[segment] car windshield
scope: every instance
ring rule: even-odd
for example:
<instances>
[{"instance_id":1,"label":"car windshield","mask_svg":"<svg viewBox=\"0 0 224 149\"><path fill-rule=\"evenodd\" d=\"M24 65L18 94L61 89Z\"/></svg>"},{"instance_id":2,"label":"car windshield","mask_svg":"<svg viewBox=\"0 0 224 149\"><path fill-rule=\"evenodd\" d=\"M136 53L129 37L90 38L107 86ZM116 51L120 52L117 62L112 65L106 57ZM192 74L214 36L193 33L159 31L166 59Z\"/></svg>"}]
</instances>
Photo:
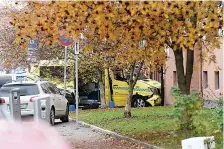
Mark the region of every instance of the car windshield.
<instances>
[{"instance_id":1,"label":"car windshield","mask_svg":"<svg viewBox=\"0 0 224 149\"><path fill-rule=\"evenodd\" d=\"M0 90L0 96L3 96L1 97L5 96L5 97L9 96L9 94L12 89L19 88L20 90L20 96L24 96L35 95L39 94L38 86L35 84L6 84L5 86L4 84Z\"/></svg>"}]
</instances>

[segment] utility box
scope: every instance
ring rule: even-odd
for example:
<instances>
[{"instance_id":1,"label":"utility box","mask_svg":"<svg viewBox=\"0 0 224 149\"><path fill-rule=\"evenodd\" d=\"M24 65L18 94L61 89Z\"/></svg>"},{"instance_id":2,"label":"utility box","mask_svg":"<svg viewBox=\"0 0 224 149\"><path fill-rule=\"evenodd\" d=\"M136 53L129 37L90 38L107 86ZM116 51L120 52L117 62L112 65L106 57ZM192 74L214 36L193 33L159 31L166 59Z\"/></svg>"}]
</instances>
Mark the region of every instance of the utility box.
<instances>
[{"instance_id":1,"label":"utility box","mask_svg":"<svg viewBox=\"0 0 224 149\"><path fill-rule=\"evenodd\" d=\"M41 121L39 120L45 121L50 123L50 98L49 96L45 96L43 97L36 97L34 100L34 119L36 122Z\"/></svg>"},{"instance_id":2,"label":"utility box","mask_svg":"<svg viewBox=\"0 0 224 149\"><path fill-rule=\"evenodd\" d=\"M215 149L215 141L214 136L209 136L211 137L196 137L183 140L182 141L182 149Z\"/></svg>"},{"instance_id":3,"label":"utility box","mask_svg":"<svg viewBox=\"0 0 224 149\"><path fill-rule=\"evenodd\" d=\"M13 88L10 92L9 100L10 106L9 104L10 112L10 113L13 119L16 120L21 120L21 115L20 100L20 89L18 88L14 89Z\"/></svg>"}]
</instances>

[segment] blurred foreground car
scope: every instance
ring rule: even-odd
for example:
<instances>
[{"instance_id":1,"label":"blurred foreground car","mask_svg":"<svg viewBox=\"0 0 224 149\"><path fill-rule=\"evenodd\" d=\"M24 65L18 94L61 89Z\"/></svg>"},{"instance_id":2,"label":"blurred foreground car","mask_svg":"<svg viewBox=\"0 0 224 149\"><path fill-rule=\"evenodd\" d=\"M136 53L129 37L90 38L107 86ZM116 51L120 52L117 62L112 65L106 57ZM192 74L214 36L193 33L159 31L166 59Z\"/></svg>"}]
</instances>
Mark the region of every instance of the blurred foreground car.
<instances>
[{"instance_id":1,"label":"blurred foreground car","mask_svg":"<svg viewBox=\"0 0 224 149\"><path fill-rule=\"evenodd\" d=\"M50 122L53 126L55 122L55 119L59 118L62 122L68 122L69 120L68 116L69 112L68 103L67 99L62 95L61 95L59 90L54 85L47 81L36 81L38 82L30 81L20 81L22 82L18 82L8 83L3 85L0 90L0 98L4 101L3 105L8 109L8 112L10 112L9 99L9 95L11 90L17 88L21 89L20 90L20 99L21 115L25 116L26 115L32 115L34 114L34 110L33 103L35 99L35 97L45 97L46 95L50 97L50 108L51 106L50 113Z\"/></svg>"},{"instance_id":2,"label":"blurred foreground car","mask_svg":"<svg viewBox=\"0 0 224 149\"><path fill-rule=\"evenodd\" d=\"M0 119L0 148L5 149L70 149L69 145L66 142L54 129L54 128L44 123L18 123L20 122L11 123L1 118Z\"/></svg>"},{"instance_id":3,"label":"blurred foreground car","mask_svg":"<svg viewBox=\"0 0 224 149\"><path fill-rule=\"evenodd\" d=\"M70 145L61 137L55 129L54 127L49 127L51 126L47 123L43 121L33 122L23 122L15 121L3 106L3 101L4 100L0 99L0 148L3 149L71 149Z\"/></svg>"}]
</instances>

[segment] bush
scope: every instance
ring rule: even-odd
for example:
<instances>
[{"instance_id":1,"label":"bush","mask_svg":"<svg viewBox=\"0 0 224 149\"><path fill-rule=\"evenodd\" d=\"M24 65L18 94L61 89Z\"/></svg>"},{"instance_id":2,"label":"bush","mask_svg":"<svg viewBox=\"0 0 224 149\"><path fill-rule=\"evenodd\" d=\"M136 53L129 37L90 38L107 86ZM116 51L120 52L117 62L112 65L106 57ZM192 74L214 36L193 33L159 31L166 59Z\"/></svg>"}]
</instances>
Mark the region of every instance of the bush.
<instances>
[{"instance_id":1,"label":"bush","mask_svg":"<svg viewBox=\"0 0 224 149\"><path fill-rule=\"evenodd\" d=\"M175 98L173 115L179 122L179 129L186 131L192 130L196 129L195 128L193 124L193 115L194 117L197 113L197 109L198 111L201 107L201 102L199 94L197 91L193 90L191 92L189 95L182 94L179 88L175 87L172 87L171 90L171 95Z\"/></svg>"},{"instance_id":2,"label":"bush","mask_svg":"<svg viewBox=\"0 0 224 149\"><path fill-rule=\"evenodd\" d=\"M221 133L223 134L223 100L222 96L219 100L218 107L216 108L217 118L218 123L219 127Z\"/></svg>"}]
</instances>

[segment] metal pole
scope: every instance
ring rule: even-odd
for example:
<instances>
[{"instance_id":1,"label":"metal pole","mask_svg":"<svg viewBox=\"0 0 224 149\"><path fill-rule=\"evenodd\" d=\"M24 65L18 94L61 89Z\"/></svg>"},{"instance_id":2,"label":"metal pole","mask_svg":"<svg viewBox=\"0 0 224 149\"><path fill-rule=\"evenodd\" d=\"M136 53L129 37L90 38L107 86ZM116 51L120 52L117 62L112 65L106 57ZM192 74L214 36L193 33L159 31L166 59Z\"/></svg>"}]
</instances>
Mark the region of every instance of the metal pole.
<instances>
[{"instance_id":1,"label":"metal pole","mask_svg":"<svg viewBox=\"0 0 224 149\"><path fill-rule=\"evenodd\" d=\"M66 96L66 78L67 72L66 74L67 60L67 46L65 46L65 52L64 50L65 55L64 64L64 96Z\"/></svg>"},{"instance_id":2,"label":"metal pole","mask_svg":"<svg viewBox=\"0 0 224 149\"><path fill-rule=\"evenodd\" d=\"M9 98L10 106L10 112L11 116L15 119L13 120L21 120L21 115L20 100L20 90L21 89L17 88L12 90L11 89Z\"/></svg>"},{"instance_id":3,"label":"metal pole","mask_svg":"<svg viewBox=\"0 0 224 149\"><path fill-rule=\"evenodd\" d=\"M79 97L78 92L78 54L75 55L76 61L76 122L78 125L78 106L79 108L78 103L79 105L78 100L78 95Z\"/></svg>"},{"instance_id":4,"label":"metal pole","mask_svg":"<svg viewBox=\"0 0 224 149\"><path fill-rule=\"evenodd\" d=\"M39 122L39 108L38 103L39 101L38 100L34 100L34 104L33 102L34 108L34 120L35 122Z\"/></svg>"}]
</instances>

